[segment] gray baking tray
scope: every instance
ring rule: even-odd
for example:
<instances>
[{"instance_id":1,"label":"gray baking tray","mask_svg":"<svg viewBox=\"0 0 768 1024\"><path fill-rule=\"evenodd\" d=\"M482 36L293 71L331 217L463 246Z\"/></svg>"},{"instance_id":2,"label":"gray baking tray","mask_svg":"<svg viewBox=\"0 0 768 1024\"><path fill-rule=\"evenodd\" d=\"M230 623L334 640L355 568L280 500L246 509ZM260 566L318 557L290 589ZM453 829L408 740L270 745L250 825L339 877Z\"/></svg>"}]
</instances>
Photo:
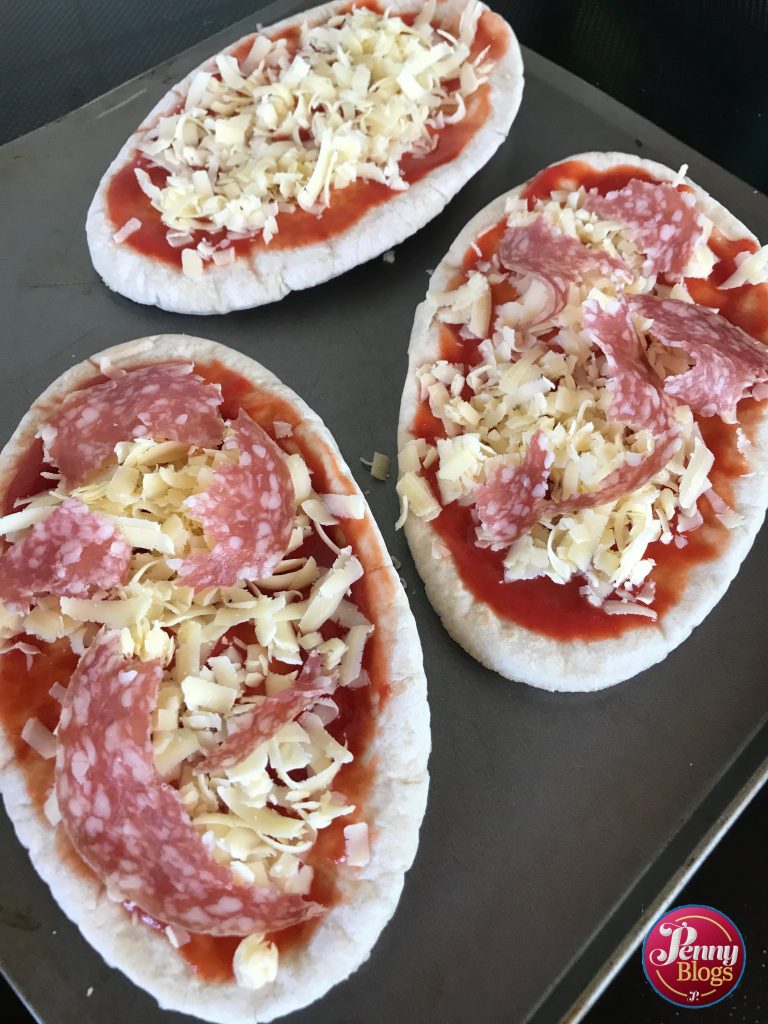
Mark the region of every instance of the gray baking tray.
<instances>
[{"instance_id":1,"label":"gray baking tray","mask_svg":"<svg viewBox=\"0 0 768 1024\"><path fill-rule=\"evenodd\" d=\"M763 238L768 234L768 199L600 92L531 52L525 53L527 82L522 108L507 143L436 220L397 249L393 265L378 259L312 291L294 294L278 304L222 317L187 318L136 305L107 291L90 266L84 235L85 213L101 173L146 111L187 70L227 41L301 8L281 1L65 118L0 149L6 240L1 249L0 302L6 321L0 400L0 435L6 438L36 395L60 372L95 350L145 334L186 331L219 340L261 360L303 396L327 422L366 493L393 555L399 557L423 643L433 722L432 786L420 847L397 913L363 968L314 1006L290 1018L303 1024L533 1022L577 1020L637 941L644 923L673 894L765 778L768 761L762 595L768 555L765 530L728 594L694 635L660 665L625 685L592 695L552 695L506 681L479 666L449 639L429 605L402 538L393 528L398 509L393 484L373 481L358 461L375 449L395 455L395 429L413 310L424 294L428 275L465 222L491 199L555 159L590 149L624 150L691 168L691 174ZM43 1024L149 1024L176 1019L101 960L60 912L3 818L0 822L0 946L3 970Z\"/></svg>"}]
</instances>

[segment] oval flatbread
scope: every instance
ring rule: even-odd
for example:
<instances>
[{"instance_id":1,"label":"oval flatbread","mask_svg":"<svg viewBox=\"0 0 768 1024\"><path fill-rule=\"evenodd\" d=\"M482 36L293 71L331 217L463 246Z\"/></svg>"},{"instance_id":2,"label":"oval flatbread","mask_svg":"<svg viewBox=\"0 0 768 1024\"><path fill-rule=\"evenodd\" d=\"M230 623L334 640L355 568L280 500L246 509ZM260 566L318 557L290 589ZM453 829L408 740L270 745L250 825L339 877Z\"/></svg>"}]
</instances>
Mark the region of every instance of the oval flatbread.
<instances>
[{"instance_id":1,"label":"oval flatbread","mask_svg":"<svg viewBox=\"0 0 768 1024\"><path fill-rule=\"evenodd\" d=\"M523 83L522 60L516 38L505 21L476 0L414 5L410 0L353 8L340 0L301 13L240 40L193 71L162 98L122 148L101 180L87 216L87 237L94 266L109 287L135 301L179 312L209 314L256 306L330 279L398 244L434 218L472 175L488 161L508 133L519 106Z\"/></svg>"},{"instance_id":2,"label":"oval flatbread","mask_svg":"<svg viewBox=\"0 0 768 1024\"><path fill-rule=\"evenodd\" d=\"M406 597L373 518L332 437L314 411L264 367L226 346L187 336L165 334L114 347L67 371L35 402L0 455L4 545L0 558L2 652L0 656L0 788L17 834L58 903L97 951L167 1008L212 1021L271 1020L311 1003L361 965L393 912L416 850L428 785L429 715L419 639ZM40 435L51 459L66 464L65 478L40 478ZM104 452L119 419L128 435Z\"/></svg>"},{"instance_id":3,"label":"oval flatbread","mask_svg":"<svg viewBox=\"0 0 768 1024\"><path fill-rule=\"evenodd\" d=\"M593 690L619 682L656 663L686 639L722 596L752 544L768 505L768 426L765 415L768 288L758 242L749 230L694 182L657 163L621 153L586 153L564 161L489 203L461 232L431 278L427 300L416 310L399 422L400 490L406 536L429 597L449 632L475 658L504 676L550 690Z\"/></svg>"}]
</instances>

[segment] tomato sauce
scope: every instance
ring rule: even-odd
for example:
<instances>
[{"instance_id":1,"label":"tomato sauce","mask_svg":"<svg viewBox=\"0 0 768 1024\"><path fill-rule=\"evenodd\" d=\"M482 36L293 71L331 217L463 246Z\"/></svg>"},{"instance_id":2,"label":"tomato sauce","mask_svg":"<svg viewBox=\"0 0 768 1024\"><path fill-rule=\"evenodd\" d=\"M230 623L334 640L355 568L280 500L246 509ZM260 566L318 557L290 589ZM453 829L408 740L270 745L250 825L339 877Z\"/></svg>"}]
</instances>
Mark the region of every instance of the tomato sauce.
<instances>
[{"instance_id":1,"label":"tomato sauce","mask_svg":"<svg viewBox=\"0 0 768 1024\"><path fill-rule=\"evenodd\" d=\"M389 558L367 520L340 520L335 540L341 545L349 543L365 568L365 575L352 586L352 600L367 619L378 625L365 647L362 667L368 674L371 684L357 689L341 688L334 696L340 715L326 728L339 741L347 744L355 759L341 768L334 784L357 809L356 813L336 820L320 834L306 861L315 870L309 898L331 908L337 900L336 873L345 856L344 826L365 817L364 801L373 779L375 760L364 758L373 736L376 717L389 696L389 652L393 645L384 616L394 597L390 576L377 571ZM19 636L41 650L28 667L24 653L15 649L0 658L0 718L39 813L54 781L54 760L43 760L20 736L26 720L34 715L51 731L57 724L61 705L48 692L56 681L66 686L79 660L66 640L45 644L38 639ZM338 456L315 434L304 430L296 409L280 397L253 386L246 378L215 360L195 365L196 371L209 382L221 384L224 401L221 415L231 420L242 407L272 436L275 419L292 424L295 434L278 442L284 450L300 452L312 473L313 485L319 493L341 490ZM215 983L232 979L232 956L241 938L195 935L178 951L202 979ZM48 489L52 484L40 475L45 468L42 446L37 439L19 459L16 472L3 496L3 514L13 510L15 500ZM322 918L314 919L270 936L282 953L306 942ZM325 545L312 537L293 556L314 554L321 565L329 565L333 557ZM68 842L62 842L62 854L71 870L90 873ZM125 907L146 925L162 931L164 925L131 905ZM323 628L326 640L336 632L332 624ZM105 378L96 375L84 388L100 382ZM253 640L241 631L242 640Z\"/></svg>"},{"instance_id":2,"label":"tomato sauce","mask_svg":"<svg viewBox=\"0 0 768 1024\"><path fill-rule=\"evenodd\" d=\"M768 344L768 284L749 285L723 290L718 286L727 280L737 268L735 257L741 252L756 252L759 245L752 239L729 240L715 227L708 244L721 262L716 263L709 278L705 280L689 279L687 285L689 292L697 303L717 309L722 316L754 337Z\"/></svg>"},{"instance_id":3,"label":"tomato sauce","mask_svg":"<svg viewBox=\"0 0 768 1024\"><path fill-rule=\"evenodd\" d=\"M277 215L278 231L267 246L260 233L231 243L238 257L262 250L286 250L330 240L347 230L373 209L391 200L397 193L378 182L359 180L344 188L331 191L331 203L320 216L300 208ZM133 217L141 221L141 227L121 244L173 267L181 267L181 248L172 248L165 239L168 228L139 186L135 173L137 167L145 170L155 185L163 187L168 173L137 152L113 177L108 188L106 200L109 218L116 232ZM403 176L410 185L415 183L437 168L455 159L490 116L490 89L486 83L466 99L466 116L456 124L447 125L436 134L438 141L433 151L421 156L406 154L399 160ZM472 51L475 56L487 47L489 60L497 60L507 51L508 37L504 21L488 10L480 18ZM192 233L192 248L204 240L214 246L224 238L223 232L201 230ZM248 37L233 53L239 60L248 54L253 37ZM295 27L284 31L294 43L298 42ZM380 9L376 4L368 3L372 9Z\"/></svg>"},{"instance_id":4,"label":"tomato sauce","mask_svg":"<svg viewBox=\"0 0 768 1024\"><path fill-rule=\"evenodd\" d=\"M299 48L301 31L299 25L292 25L271 33L269 37L274 43L283 38L286 42L289 54L294 53ZM240 63L248 56L255 40L262 33L253 33L243 39L226 53L232 56Z\"/></svg>"},{"instance_id":5,"label":"tomato sauce","mask_svg":"<svg viewBox=\"0 0 768 1024\"><path fill-rule=\"evenodd\" d=\"M468 590L500 617L545 636L562 641L611 639L632 630L658 628L651 620L637 616L610 616L589 604L579 591L584 582L577 577L564 586L545 578L504 583L503 553L477 547L470 509L453 503L443 508L441 514L429 523L449 550L461 580ZM708 244L719 259L708 280L685 280L694 301L717 308L724 317L768 343L768 285L748 286L724 291L719 287L736 268L735 257L741 251L756 251L757 245L750 239L728 240L715 228ZM705 524L687 535L688 543L682 548L657 542L648 548L648 556L657 561L651 577L656 583L656 595L652 606L660 618L679 601L693 566L718 557L728 543L730 531L717 520L707 501L700 502ZM597 189L601 194L624 187L632 178L654 181L645 170L624 165L601 172L580 161L567 161L540 172L523 191L532 209L537 199L548 197L553 190ZM734 482L749 469L737 446L737 428L713 417L697 419L705 442L716 457L710 477L715 490L728 504L733 502ZM474 366L481 361L476 341L462 339L455 326L440 324L440 359ZM506 226L503 219L482 234L467 251L454 287L482 260L486 260L497 251ZM420 403L412 428L413 435L433 444L436 438L445 436L442 424L432 413L427 402ZM767 403L745 400L739 405L739 421L748 437L753 433ZM439 502L436 466L424 474ZM493 293L494 307L510 297Z\"/></svg>"},{"instance_id":6,"label":"tomato sauce","mask_svg":"<svg viewBox=\"0 0 768 1024\"><path fill-rule=\"evenodd\" d=\"M51 487L51 481L46 480L41 474L46 468L43 459L43 443L41 438L35 438L28 449L18 458L14 474L2 497L2 515L6 515L16 510L14 504L17 499L32 496Z\"/></svg>"},{"instance_id":7,"label":"tomato sauce","mask_svg":"<svg viewBox=\"0 0 768 1024\"><path fill-rule=\"evenodd\" d=\"M623 188L634 178L651 183L656 181L646 170L630 165L618 165L606 170L598 170L581 161L571 160L547 168L540 172L528 183L521 195L528 200L529 206L532 210L537 199L548 199L553 191L574 191L582 186L587 190L596 189L600 195Z\"/></svg>"}]
</instances>

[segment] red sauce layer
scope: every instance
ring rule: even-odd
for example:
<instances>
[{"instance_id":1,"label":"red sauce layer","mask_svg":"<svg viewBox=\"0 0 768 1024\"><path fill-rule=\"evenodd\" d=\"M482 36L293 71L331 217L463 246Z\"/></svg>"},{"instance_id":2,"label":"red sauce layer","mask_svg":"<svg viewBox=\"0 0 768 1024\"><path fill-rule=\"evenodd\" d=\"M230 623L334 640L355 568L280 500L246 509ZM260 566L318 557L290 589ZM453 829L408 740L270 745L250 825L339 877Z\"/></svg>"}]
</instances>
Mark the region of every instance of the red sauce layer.
<instances>
[{"instance_id":1,"label":"red sauce layer","mask_svg":"<svg viewBox=\"0 0 768 1024\"><path fill-rule=\"evenodd\" d=\"M373 779L375 763L366 757L378 713L389 693L388 651L392 648L386 625L378 625L394 596L389 576L376 570L388 558L367 520L342 520L335 541L350 544L367 572L352 588L352 599L365 617L377 625L365 648L363 666L372 681L365 688L339 690L335 697L340 714L327 728L337 740L349 746L355 761L340 768L335 785L358 810L356 814L337 820L320 833L307 861L315 871L309 898L331 908L337 900L336 872L345 855L343 827L365 814L364 801ZM66 686L79 660L66 639L48 645L35 638L18 637L28 640L41 650L28 667L24 653L16 650L0 657L0 719L39 813L54 781L54 761L43 761L20 736L26 720L33 715L51 730L57 725L61 705L48 692L56 681ZM275 419L294 425L294 436L277 442L286 450L300 452L312 472L313 486L320 492L339 491L342 480L339 459L317 435L303 430L295 409L281 398L253 386L247 379L215 361L195 365L197 372L209 382L221 383L224 397L223 416L232 419L242 407L271 435ZM232 978L232 955L240 939L195 935L178 951L202 979L213 982L226 981ZM51 487L41 475L44 468L41 443L36 440L19 459L16 472L2 498L3 515L12 510L16 499L30 496ZM282 952L305 943L320 922L315 919L270 936ZM313 554L321 565L329 565L334 555L314 536L296 554ZM90 874L61 831L61 852L71 870ZM129 908L143 923L161 930L165 926L134 908ZM335 635L336 626L325 624L324 638ZM104 379L96 376L86 387Z\"/></svg>"},{"instance_id":2,"label":"red sauce layer","mask_svg":"<svg viewBox=\"0 0 768 1024\"><path fill-rule=\"evenodd\" d=\"M528 200L531 210L538 199L548 199L554 191L575 191L581 186L587 190L596 189L602 196L613 190L618 190L626 186L630 180L637 179L649 182L657 181L646 170L630 165L620 165L604 170L598 170L581 161L571 160L547 168L540 172L527 184L522 194Z\"/></svg>"},{"instance_id":3,"label":"red sauce layer","mask_svg":"<svg viewBox=\"0 0 768 1024\"><path fill-rule=\"evenodd\" d=\"M298 208L291 212L278 214L278 232L267 247L260 234L231 242L238 256L263 249L284 250L330 240L348 229L374 208L393 199L398 193L377 182L360 180L345 188L332 190L330 206L319 216ZM132 218L140 219L142 226L122 244L144 255L175 267L181 267L181 249L173 249L166 241L167 227L138 184L134 170L143 168L157 186L163 186L169 172L152 165L143 155L136 154L111 180L106 197L108 216L116 231ZM404 155L399 162L406 182L413 184L437 168L455 159L487 120L490 113L490 89L486 83L466 100L467 113L462 121L437 131L438 144L432 152L424 156ZM475 56L488 47L488 59L497 60L507 51L508 33L505 22L491 11L485 11L480 18L472 51ZM193 246L204 240L215 246L224 236L222 232L198 231L193 233ZM247 54L253 37L249 37L233 52L240 60ZM297 42L294 32L290 40Z\"/></svg>"},{"instance_id":4,"label":"red sauce layer","mask_svg":"<svg viewBox=\"0 0 768 1024\"><path fill-rule=\"evenodd\" d=\"M503 578L503 553L477 547L470 510L452 502L430 524L449 550L462 582L473 595L500 616L530 630L555 639L591 641L616 637L631 630L656 628L652 621L638 616L610 616L590 605L578 591L583 582L578 578L563 586L545 578L504 583ZM708 280L687 279L686 283L694 301L718 308L723 316L768 344L768 285L750 286L724 291L718 287L735 269L735 255L742 250L755 251L757 246L751 239L728 240L715 228L708 244L719 258ZM647 550L657 564L651 576L656 583L655 609L661 618L681 597L692 567L720 556L729 542L729 532L715 517L707 501L700 502L704 525L688 535L688 545L682 549L657 542ZM567 161L543 171L530 181L523 193L532 208L537 199L548 198L553 190L597 189L601 194L624 187L632 178L655 181L645 170L627 165L601 172L580 161ZM716 458L710 478L716 491L726 502L733 503L734 482L749 469L737 446L737 428L714 418L697 418L704 440ZM476 342L463 340L454 326L442 324L440 336L440 359L474 365L481 361ZM505 229L504 219L484 232L475 242L481 253L470 247L454 284L458 284L475 265L497 251ZM433 416L426 401L421 403L412 427L413 434L430 442L445 435L441 422ZM754 431L767 403L748 400L739 403L739 422L749 437ZM494 306L515 297L507 282L493 288ZM425 475L439 501L435 467Z\"/></svg>"}]
</instances>

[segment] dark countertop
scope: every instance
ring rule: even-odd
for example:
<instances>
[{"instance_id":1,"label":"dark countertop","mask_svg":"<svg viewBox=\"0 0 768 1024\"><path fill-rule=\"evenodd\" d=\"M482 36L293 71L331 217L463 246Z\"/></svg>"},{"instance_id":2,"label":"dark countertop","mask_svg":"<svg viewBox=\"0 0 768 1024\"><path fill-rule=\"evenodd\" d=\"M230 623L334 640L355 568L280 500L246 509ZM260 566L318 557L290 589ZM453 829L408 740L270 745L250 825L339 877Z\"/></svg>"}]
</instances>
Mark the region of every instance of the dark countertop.
<instances>
[{"instance_id":1,"label":"dark countertop","mask_svg":"<svg viewBox=\"0 0 768 1024\"><path fill-rule=\"evenodd\" d=\"M541 3L507 0L496 5L511 21L520 41L607 92L763 191L768 191L768 85L765 56L768 39L768 0L645 0L641 3L618 3L607 0L551 0ZM104 0L39 0L33 4L3 4L0 10L0 63L3 68L3 107L0 116L0 144L43 125L254 11L255 0L166 0L163 4L143 0L117 5ZM768 1023L768 890L765 884L765 822L768 811L768 789L761 792L674 903L706 903L732 916L747 940L747 969L740 989L725 1002L706 1011L707 1022ZM644 977L636 952L586 1018L587 1024L667 1024L685 1015L653 994ZM0 1012L4 1022L27 1022L31 1019L0 981Z\"/></svg>"}]
</instances>

